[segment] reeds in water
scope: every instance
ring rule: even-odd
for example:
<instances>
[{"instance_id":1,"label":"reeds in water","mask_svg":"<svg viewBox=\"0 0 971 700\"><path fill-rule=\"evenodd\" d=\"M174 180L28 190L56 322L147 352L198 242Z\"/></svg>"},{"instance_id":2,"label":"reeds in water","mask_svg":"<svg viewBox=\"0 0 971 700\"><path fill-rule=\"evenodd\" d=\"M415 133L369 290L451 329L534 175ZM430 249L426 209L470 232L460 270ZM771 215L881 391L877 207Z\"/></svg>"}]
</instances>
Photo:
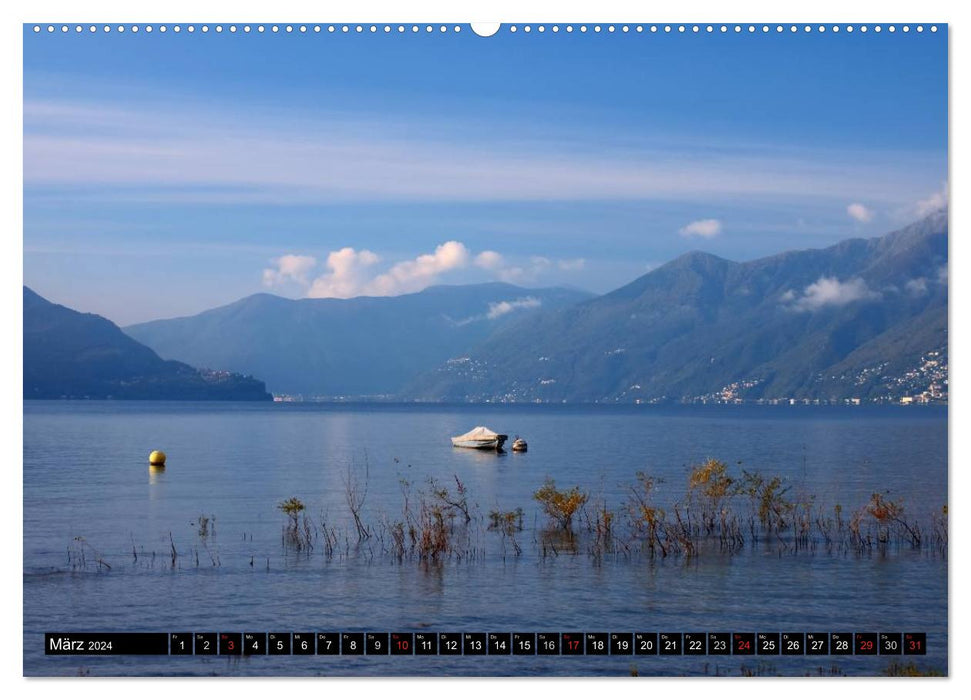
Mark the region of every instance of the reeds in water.
<instances>
[{"instance_id":1,"label":"reeds in water","mask_svg":"<svg viewBox=\"0 0 971 700\"><path fill-rule=\"evenodd\" d=\"M733 555L752 549L784 555L883 555L905 550L931 556L948 556L948 508L943 505L926 524L905 509L903 500L878 491L854 508L820 504L813 495L796 491L784 477L747 470L732 471L725 462L711 459L689 468L681 494L672 496L666 483L662 499L658 497L662 479L640 471L621 491L627 496L613 509L602 492L594 497L579 484L563 490L549 477L533 492L533 521L525 538L527 511L522 507L495 507L484 516L458 475L444 483L431 479L417 491L407 480L401 480L400 511L371 520L365 509L369 474L366 461L362 479L348 471L345 481L346 516L310 518L305 503L295 496L276 504L285 517L281 538L283 556L320 554L327 559L381 556L398 563L413 561L431 565L482 561L488 556L535 556L540 559L587 554L596 566L609 557L664 559ZM199 567L201 551L212 566L222 565L215 541L215 517L200 515L192 525L197 542L187 549ZM103 555L78 536L69 544L68 561L72 569L111 570ZM176 569L184 557L169 532L166 555L139 549L131 537L133 564L153 567L162 562Z\"/></svg>"}]
</instances>

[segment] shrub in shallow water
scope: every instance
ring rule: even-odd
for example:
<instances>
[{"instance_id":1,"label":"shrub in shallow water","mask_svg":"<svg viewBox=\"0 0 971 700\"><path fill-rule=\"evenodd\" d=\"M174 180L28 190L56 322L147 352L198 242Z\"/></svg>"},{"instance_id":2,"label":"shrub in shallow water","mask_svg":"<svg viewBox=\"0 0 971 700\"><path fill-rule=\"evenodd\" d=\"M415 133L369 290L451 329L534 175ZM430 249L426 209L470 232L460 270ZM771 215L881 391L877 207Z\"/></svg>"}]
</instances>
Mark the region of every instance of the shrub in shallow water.
<instances>
[{"instance_id":1,"label":"shrub in shallow water","mask_svg":"<svg viewBox=\"0 0 971 700\"><path fill-rule=\"evenodd\" d=\"M651 555L655 554L656 548L663 556L667 556L669 548L666 532L665 511L653 502L653 492L660 480L641 472L637 472L637 486L629 486L630 494L626 505L632 531L635 537L643 538Z\"/></svg>"},{"instance_id":2,"label":"shrub in shallow water","mask_svg":"<svg viewBox=\"0 0 971 700\"><path fill-rule=\"evenodd\" d=\"M898 526L905 531L913 546L919 547L921 543L921 535L920 528L915 524L910 524L903 518L904 510L903 505L897 502L886 499L878 493L873 493L869 502L865 508L866 512L882 525L887 527L880 534L881 539L885 541L890 538L890 528Z\"/></svg>"},{"instance_id":3,"label":"shrub in shallow water","mask_svg":"<svg viewBox=\"0 0 971 700\"><path fill-rule=\"evenodd\" d=\"M587 493L583 492L576 486L569 490L558 490L553 479L549 477L542 487L535 492L533 496L543 507L548 516L556 522L561 529L567 530L571 529L573 517L588 499Z\"/></svg>"},{"instance_id":4,"label":"shrub in shallow water","mask_svg":"<svg viewBox=\"0 0 971 700\"><path fill-rule=\"evenodd\" d=\"M291 519L296 520L301 512L305 510L305 506L298 498L293 497L281 502L277 507L283 512L288 515Z\"/></svg>"},{"instance_id":5,"label":"shrub in shallow water","mask_svg":"<svg viewBox=\"0 0 971 700\"><path fill-rule=\"evenodd\" d=\"M778 475L767 479L757 472L749 472L744 470L736 488L736 492L748 496L752 502L759 521L767 532L780 532L786 529L790 523L790 516L795 508L795 504L784 498L789 489L783 486L782 480Z\"/></svg>"},{"instance_id":6,"label":"shrub in shallow water","mask_svg":"<svg viewBox=\"0 0 971 700\"><path fill-rule=\"evenodd\" d=\"M719 501L729 495L734 480L726 474L728 466L723 462L713 459L708 459L703 463L692 468L689 477L689 489L698 491L707 498Z\"/></svg>"},{"instance_id":7,"label":"shrub in shallow water","mask_svg":"<svg viewBox=\"0 0 971 700\"><path fill-rule=\"evenodd\" d=\"M523 511L521 507L511 511L504 511L497 509L489 512L490 523L488 527L489 530L498 530L510 535L523 529Z\"/></svg>"},{"instance_id":8,"label":"shrub in shallow water","mask_svg":"<svg viewBox=\"0 0 971 700\"><path fill-rule=\"evenodd\" d=\"M449 517L453 517L458 512L462 515L466 524L470 523L471 517L469 510L469 506L466 495L466 488L455 474L456 492L453 494L449 492L447 488L441 486L432 478L430 481L431 492L432 496L440 502L440 506L446 511Z\"/></svg>"},{"instance_id":9,"label":"shrub in shallow water","mask_svg":"<svg viewBox=\"0 0 971 700\"><path fill-rule=\"evenodd\" d=\"M284 529L284 546L300 551L304 550L309 551L312 547L312 540L310 524L305 515L301 523L300 515L305 511L305 505L297 497L292 497L278 504L277 508L287 515L289 520Z\"/></svg>"},{"instance_id":10,"label":"shrub in shallow water","mask_svg":"<svg viewBox=\"0 0 971 700\"><path fill-rule=\"evenodd\" d=\"M724 521L727 514L724 507L727 500L733 493L734 479L727 475L727 465L723 462L710 458L701 464L693 467L689 475L688 486L688 492L689 501L700 501L702 524L706 532L710 533L715 529L716 517Z\"/></svg>"}]
</instances>

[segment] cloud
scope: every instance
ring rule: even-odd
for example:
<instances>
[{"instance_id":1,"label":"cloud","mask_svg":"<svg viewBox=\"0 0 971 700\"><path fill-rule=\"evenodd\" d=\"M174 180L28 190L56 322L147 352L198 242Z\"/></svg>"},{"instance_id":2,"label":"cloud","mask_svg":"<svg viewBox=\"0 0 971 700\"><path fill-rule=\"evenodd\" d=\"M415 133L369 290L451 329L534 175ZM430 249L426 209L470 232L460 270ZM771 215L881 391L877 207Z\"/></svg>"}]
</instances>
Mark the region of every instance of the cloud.
<instances>
[{"instance_id":1,"label":"cloud","mask_svg":"<svg viewBox=\"0 0 971 700\"><path fill-rule=\"evenodd\" d=\"M312 298L349 298L361 295L368 282L367 269L378 262L381 258L367 249L357 251L349 246L328 254L326 265L330 272L315 278L306 295Z\"/></svg>"},{"instance_id":2,"label":"cloud","mask_svg":"<svg viewBox=\"0 0 971 700\"><path fill-rule=\"evenodd\" d=\"M264 286L271 287L281 285L288 281L292 281L303 285L307 285L307 275L317 264L316 257L310 256L287 254L271 260L275 267L263 269L262 277Z\"/></svg>"},{"instance_id":3,"label":"cloud","mask_svg":"<svg viewBox=\"0 0 971 700\"><path fill-rule=\"evenodd\" d=\"M927 280L923 277L919 277L910 280L906 283L905 288L910 295L914 296L920 296L927 293Z\"/></svg>"},{"instance_id":4,"label":"cloud","mask_svg":"<svg viewBox=\"0 0 971 700\"><path fill-rule=\"evenodd\" d=\"M494 251L485 251L477 255L474 260L474 264L480 268L492 271L500 270L505 265L505 261L502 255Z\"/></svg>"},{"instance_id":5,"label":"cloud","mask_svg":"<svg viewBox=\"0 0 971 700\"><path fill-rule=\"evenodd\" d=\"M521 284L535 282L544 275L554 271L567 272L576 272L585 268L586 262L585 258L565 259L553 259L543 256L530 256L527 260L514 263L496 251L485 251L475 257L474 262L475 266L493 273L499 280L509 283Z\"/></svg>"},{"instance_id":6,"label":"cloud","mask_svg":"<svg viewBox=\"0 0 971 700\"><path fill-rule=\"evenodd\" d=\"M534 297L524 297L512 300L489 303L487 312L473 315L458 321L451 321L457 326L462 326L472 323L487 320L494 320L517 310L522 309L536 308L542 306L542 301Z\"/></svg>"},{"instance_id":7,"label":"cloud","mask_svg":"<svg viewBox=\"0 0 971 700\"><path fill-rule=\"evenodd\" d=\"M853 278L844 282L832 277L820 277L817 281L807 286L801 296L797 298L795 294L790 295L791 290L783 295L783 302L791 301L789 308L796 311L814 311L827 306L842 306L857 301L879 298L880 294L869 289L865 282L859 278Z\"/></svg>"},{"instance_id":8,"label":"cloud","mask_svg":"<svg viewBox=\"0 0 971 700\"><path fill-rule=\"evenodd\" d=\"M415 259L396 263L388 271L374 276L369 269L380 261L380 257L369 250L358 251L350 247L329 253L326 265L331 271L315 279L307 293L310 298L349 298L359 296L391 296L419 291L434 283L440 274L469 266L470 253L464 245L456 241L449 241L438 246L433 253L419 255Z\"/></svg>"},{"instance_id":9,"label":"cloud","mask_svg":"<svg viewBox=\"0 0 971 700\"><path fill-rule=\"evenodd\" d=\"M441 274L468 266L471 258L470 252L461 242L449 241L436 247L433 253L420 255L413 260L397 263L387 272L375 278L366 286L365 293L376 296L389 296L419 291L434 283Z\"/></svg>"},{"instance_id":10,"label":"cloud","mask_svg":"<svg viewBox=\"0 0 971 700\"><path fill-rule=\"evenodd\" d=\"M541 301L533 297L527 297L509 301L494 302L489 304L489 309L486 315L490 320L493 320L518 309L535 308L541 306Z\"/></svg>"},{"instance_id":11,"label":"cloud","mask_svg":"<svg viewBox=\"0 0 971 700\"><path fill-rule=\"evenodd\" d=\"M873 211L860 203L851 203L846 209L848 215L857 222L864 223L871 221L874 215Z\"/></svg>"},{"instance_id":12,"label":"cloud","mask_svg":"<svg viewBox=\"0 0 971 700\"><path fill-rule=\"evenodd\" d=\"M679 200L748 197L841 197L849 188L873 200L909 202L940 166L939 153L808 151L774 145L637 141L635 134L608 136L583 126L562 124L533 131L519 122L498 126L495 136L486 138L473 120L438 124L412 118L374 113L308 115L292 110L213 108L175 95L166 103L103 101L60 96L54 99L30 97L24 101L23 168L25 188L60 187L115 201L165 201L223 203L311 203L381 201L480 202L484 201Z\"/></svg>"},{"instance_id":13,"label":"cloud","mask_svg":"<svg viewBox=\"0 0 971 700\"><path fill-rule=\"evenodd\" d=\"M483 251L475 255L461 242L453 240L438 245L431 253L421 254L412 259L398 262L383 271L374 268L382 259L370 250L347 247L329 253L324 264L328 271L308 282L309 273L317 264L316 257L290 254L273 259L274 267L263 271L264 284L272 286L291 281L308 286L306 296L313 298L350 298L358 296L392 296L420 291L436 283L449 273L474 267L484 271L492 278L508 282L532 282L545 273L567 273L581 270L585 265L585 259L553 259L534 255L524 262L515 265L505 256L493 250ZM530 298L508 302L489 310L489 319L538 302Z\"/></svg>"},{"instance_id":14,"label":"cloud","mask_svg":"<svg viewBox=\"0 0 971 700\"><path fill-rule=\"evenodd\" d=\"M680 235L685 237L698 236L705 238L711 238L722 232L722 225L720 221L716 219L704 219L691 222L679 230Z\"/></svg>"},{"instance_id":15,"label":"cloud","mask_svg":"<svg viewBox=\"0 0 971 700\"><path fill-rule=\"evenodd\" d=\"M935 212L942 210L948 206L948 197L947 184L945 183L941 190L932 194L926 198L918 201L915 206L915 210L918 217L923 217Z\"/></svg>"}]
</instances>

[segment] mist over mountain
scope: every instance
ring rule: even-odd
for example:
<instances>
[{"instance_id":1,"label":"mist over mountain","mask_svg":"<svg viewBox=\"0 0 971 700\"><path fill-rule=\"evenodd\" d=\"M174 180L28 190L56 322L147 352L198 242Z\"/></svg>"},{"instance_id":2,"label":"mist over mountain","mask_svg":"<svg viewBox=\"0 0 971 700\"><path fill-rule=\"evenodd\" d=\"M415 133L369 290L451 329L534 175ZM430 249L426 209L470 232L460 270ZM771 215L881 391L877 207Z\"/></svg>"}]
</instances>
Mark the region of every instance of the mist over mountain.
<instances>
[{"instance_id":1,"label":"mist over mountain","mask_svg":"<svg viewBox=\"0 0 971 700\"><path fill-rule=\"evenodd\" d=\"M385 396L398 394L407 383L458 353L464 353L509 324L588 299L590 293L566 289L528 289L500 283L430 287L420 292L394 297L361 297L350 299L287 299L267 294L257 294L195 316L144 323L126 327L124 331L162 356L200 366L216 366L261 377L273 393L312 396Z\"/></svg>"},{"instance_id":2,"label":"mist over mountain","mask_svg":"<svg viewBox=\"0 0 971 700\"><path fill-rule=\"evenodd\" d=\"M208 400L271 400L262 381L223 371L198 370L180 362L163 360L153 351L124 334L114 323L98 315L78 312L63 306L51 303L25 286L23 290L23 383L25 399L86 398Z\"/></svg>"},{"instance_id":3,"label":"mist over mountain","mask_svg":"<svg viewBox=\"0 0 971 700\"><path fill-rule=\"evenodd\" d=\"M905 228L878 238L848 240L825 249L793 251L741 264L700 252L688 253L610 293L564 308L546 311L497 332L474 349L417 378L402 392L411 399L439 401L492 401L649 402L671 400L838 399L888 400L933 384L946 393L948 212L941 211Z\"/></svg>"}]
</instances>

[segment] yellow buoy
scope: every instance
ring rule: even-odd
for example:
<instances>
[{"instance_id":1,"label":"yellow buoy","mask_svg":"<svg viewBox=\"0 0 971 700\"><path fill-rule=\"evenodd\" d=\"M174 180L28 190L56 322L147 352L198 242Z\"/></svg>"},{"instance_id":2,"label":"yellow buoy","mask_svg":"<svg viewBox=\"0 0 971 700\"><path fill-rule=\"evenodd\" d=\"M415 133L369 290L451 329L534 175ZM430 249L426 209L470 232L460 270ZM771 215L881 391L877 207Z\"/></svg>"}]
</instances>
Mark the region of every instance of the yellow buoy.
<instances>
[{"instance_id":1,"label":"yellow buoy","mask_svg":"<svg viewBox=\"0 0 971 700\"><path fill-rule=\"evenodd\" d=\"M159 450L155 450L150 453L149 458L149 464L153 466L165 466L166 456L164 452Z\"/></svg>"}]
</instances>

